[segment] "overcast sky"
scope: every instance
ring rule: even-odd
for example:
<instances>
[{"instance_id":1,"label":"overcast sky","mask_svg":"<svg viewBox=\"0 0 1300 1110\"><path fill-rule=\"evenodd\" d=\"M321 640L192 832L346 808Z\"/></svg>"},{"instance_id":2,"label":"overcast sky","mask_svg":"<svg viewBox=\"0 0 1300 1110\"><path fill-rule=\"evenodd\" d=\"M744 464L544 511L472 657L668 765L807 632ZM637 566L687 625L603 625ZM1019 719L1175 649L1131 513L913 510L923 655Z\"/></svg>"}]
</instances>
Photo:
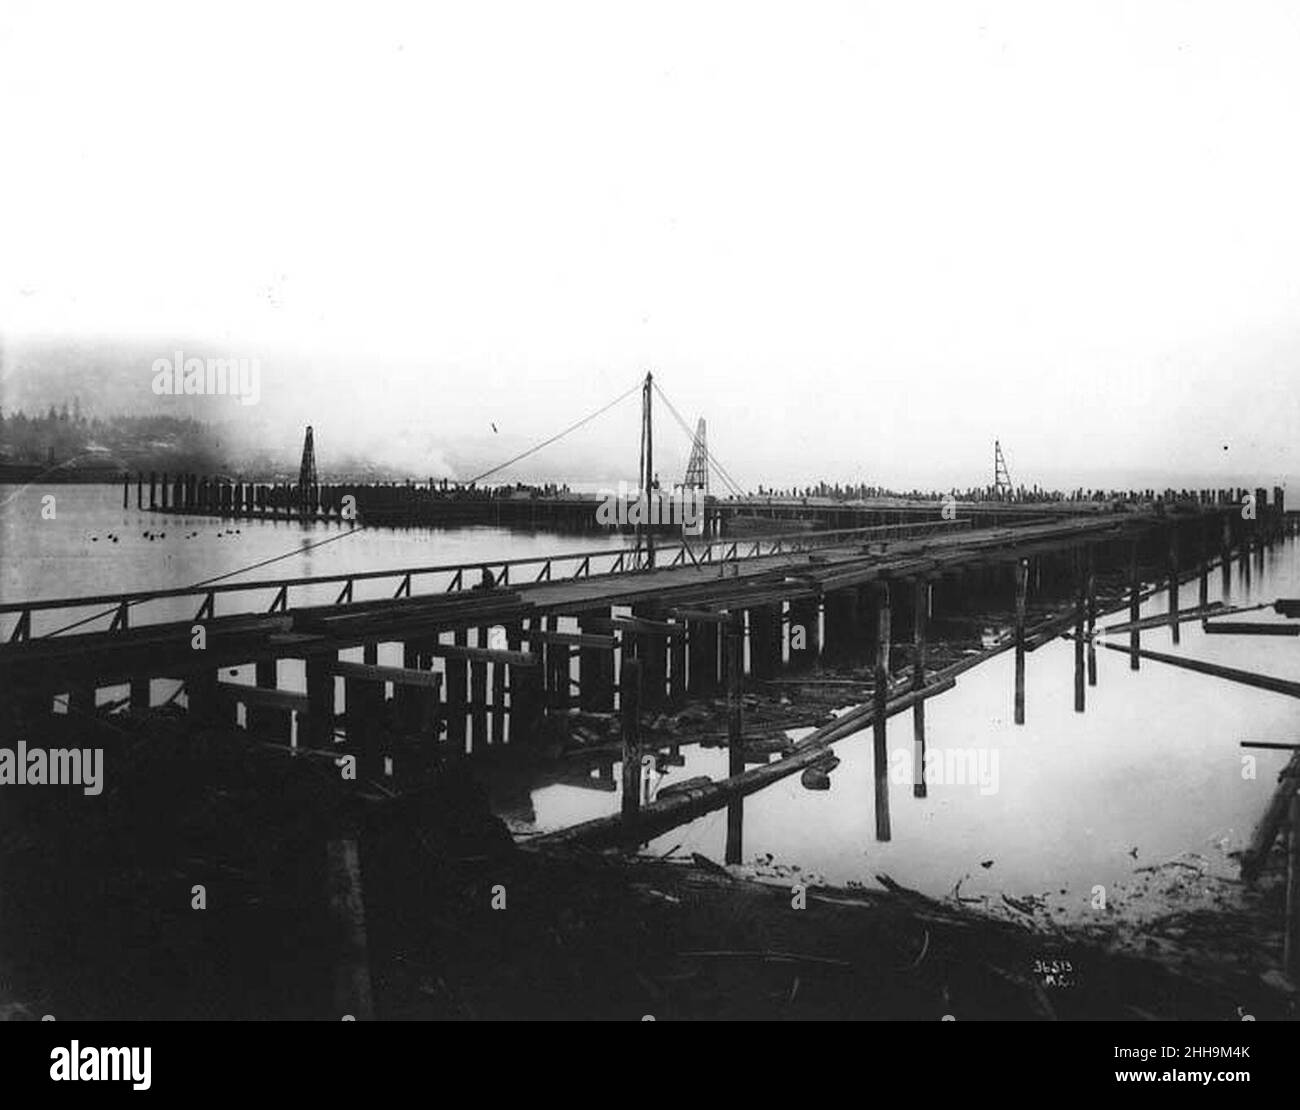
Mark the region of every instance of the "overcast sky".
<instances>
[{"instance_id":1,"label":"overcast sky","mask_svg":"<svg viewBox=\"0 0 1300 1110\"><path fill-rule=\"evenodd\" d=\"M621 393L650 368L689 421L704 412L718 457L744 482L856 479L902 486L990 481L993 438L1001 437L1016 481L1083 484L1106 472L1300 476L1300 5L1292 3L706 3L212 3L5 3L0 8L0 324L10 355L34 335L137 343L141 402L148 401L149 365L178 339L263 362L263 406L287 427L313 422L321 444L410 438L429 454L475 436L541 439ZM636 459L636 413L629 402L575 437L574 456ZM666 458L686 455L684 439L661 412Z\"/></svg>"}]
</instances>

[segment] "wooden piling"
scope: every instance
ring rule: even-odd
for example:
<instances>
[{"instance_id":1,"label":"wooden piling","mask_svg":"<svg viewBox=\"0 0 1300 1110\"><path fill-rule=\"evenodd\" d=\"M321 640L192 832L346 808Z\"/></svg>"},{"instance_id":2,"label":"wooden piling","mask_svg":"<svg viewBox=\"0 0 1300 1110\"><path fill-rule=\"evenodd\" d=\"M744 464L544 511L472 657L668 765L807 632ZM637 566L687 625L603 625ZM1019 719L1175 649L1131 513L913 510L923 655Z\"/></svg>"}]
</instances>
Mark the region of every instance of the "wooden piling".
<instances>
[{"instance_id":1,"label":"wooden piling","mask_svg":"<svg viewBox=\"0 0 1300 1110\"><path fill-rule=\"evenodd\" d=\"M639 718L641 698L641 660L629 658L624 665L620 685L622 758L622 820L629 825L635 823L640 807L641 765L641 748Z\"/></svg>"},{"instance_id":2,"label":"wooden piling","mask_svg":"<svg viewBox=\"0 0 1300 1110\"><path fill-rule=\"evenodd\" d=\"M459 755L466 752L468 699L468 663L466 659L451 656L444 659L446 682L446 696L445 709L447 721L447 740L453 752ZM467 631L461 627L453 631L453 645L458 646L468 646Z\"/></svg>"},{"instance_id":3,"label":"wooden piling","mask_svg":"<svg viewBox=\"0 0 1300 1110\"><path fill-rule=\"evenodd\" d=\"M878 841L889 841L891 837L889 796L886 703L887 705L890 669L890 592L888 583L882 582L875 587L876 618L876 655L874 681L874 697L875 717L873 723L876 837Z\"/></svg>"},{"instance_id":4,"label":"wooden piling","mask_svg":"<svg viewBox=\"0 0 1300 1110\"><path fill-rule=\"evenodd\" d=\"M737 613L726 627L726 678L728 710L728 733L729 777L735 777L745 771L743 743L743 701L742 697L744 636L740 617ZM742 855L743 802L737 798L728 804L725 861L729 864L740 864Z\"/></svg>"},{"instance_id":5,"label":"wooden piling","mask_svg":"<svg viewBox=\"0 0 1300 1110\"><path fill-rule=\"evenodd\" d=\"M815 597L794 599L790 604L790 638L789 661L792 668L803 669L815 664L819 654L819 600Z\"/></svg>"},{"instance_id":6,"label":"wooden piling","mask_svg":"<svg viewBox=\"0 0 1300 1110\"><path fill-rule=\"evenodd\" d=\"M1172 527L1169 532L1168 551L1168 588L1170 628L1172 643L1176 645L1180 643L1179 598L1180 587L1179 580L1179 557L1177 527Z\"/></svg>"},{"instance_id":7,"label":"wooden piling","mask_svg":"<svg viewBox=\"0 0 1300 1110\"><path fill-rule=\"evenodd\" d=\"M672 706L678 707L685 701L687 689L687 643L685 622L677 620L672 622L674 630L668 638L669 658L669 701Z\"/></svg>"},{"instance_id":8,"label":"wooden piling","mask_svg":"<svg viewBox=\"0 0 1300 1110\"><path fill-rule=\"evenodd\" d=\"M913 661L913 690L924 689L927 655L927 631L930 587L928 581L923 578L916 578L914 585L913 622L914 654ZM913 795L917 798L927 797L927 787L924 775L926 743L925 701L920 699L913 708L914 755L913 762Z\"/></svg>"},{"instance_id":9,"label":"wooden piling","mask_svg":"<svg viewBox=\"0 0 1300 1110\"><path fill-rule=\"evenodd\" d=\"M507 665L499 661L491 663L492 670L491 681L491 742L495 747L505 743L506 717L506 705Z\"/></svg>"},{"instance_id":10,"label":"wooden piling","mask_svg":"<svg viewBox=\"0 0 1300 1110\"><path fill-rule=\"evenodd\" d=\"M583 709L590 712L611 712L614 708L614 651L605 648L591 647L579 647L579 662L580 704ZM608 619L608 610L593 614L585 614L579 617L579 629L585 632L596 631L590 626L593 619ZM601 631L607 630L602 624Z\"/></svg>"},{"instance_id":11,"label":"wooden piling","mask_svg":"<svg viewBox=\"0 0 1300 1110\"><path fill-rule=\"evenodd\" d=\"M1087 622L1086 630L1087 636L1086 653L1087 685L1094 688L1097 684L1097 661L1094 637L1097 613L1096 582L1096 559L1094 546L1090 545L1087 550L1086 591L1085 603Z\"/></svg>"},{"instance_id":12,"label":"wooden piling","mask_svg":"<svg viewBox=\"0 0 1300 1110\"><path fill-rule=\"evenodd\" d=\"M470 743L475 750L480 750L486 747L488 743L487 729L488 713L487 695L488 663L482 660L470 660L469 667ZM481 628L478 632L478 646L486 647L486 632Z\"/></svg>"},{"instance_id":13,"label":"wooden piling","mask_svg":"<svg viewBox=\"0 0 1300 1110\"><path fill-rule=\"evenodd\" d=\"M1286 912L1284 946L1284 972L1293 985L1300 985L1300 794L1293 790L1289 804L1289 819L1290 829L1287 867Z\"/></svg>"},{"instance_id":14,"label":"wooden piling","mask_svg":"<svg viewBox=\"0 0 1300 1110\"><path fill-rule=\"evenodd\" d=\"M300 741L303 746L316 749L325 749L333 746L334 732L334 675L331 668L335 658L334 654L310 654L306 660L307 697L308 705L304 729L300 721Z\"/></svg>"},{"instance_id":15,"label":"wooden piling","mask_svg":"<svg viewBox=\"0 0 1300 1110\"><path fill-rule=\"evenodd\" d=\"M1129 608L1130 626L1130 669L1136 671L1140 669L1140 622L1141 584L1139 558L1139 543L1136 539L1132 542L1130 554L1130 604Z\"/></svg>"},{"instance_id":16,"label":"wooden piling","mask_svg":"<svg viewBox=\"0 0 1300 1110\"><path fill-rule=\"evenodd\" d=\"M1014 722L1018 725L1025 724L1025 679L1026 661L1025 638L1026 608L1029 566L1028 560L1022 559L1017 562L1016 575L1015 633Z\"/></svg>"},{"instance_id":17,"label":"wooden piling","mask_svg":"<svg viewBox=\"0 0 1300 1110\"><path fill-rule=\"evenodd\" d=\"M1083 576L1082 561L1077 547L1073 551L1075 604L1074 653L1074 711L1081 713L1085 711L1085 606L1084 602L1085 590Z\"/></svg>"},{"instance_id":18,"label":"wooden piling","mask_svg":"<svg viewBox=\"0 0 1300 1110\"><path fill-rule=\"evenodd\" d=\"M657 710L663 707L666 700L667 662L667 639L665 635L646 632L637 632L637 655L642 662L640 699L647 710ZM659 617L658 611L655 607L633 606L633 616L653 620Z\"/></svg>"},{"instance_id":19,"label":"wooden piling","mask_svg":"<svg viewBox=\"0 0 1300 1110\"><path fill-rule=\"evenodd\" d=\"M688 622L688 691L695 696L711 696L718 689L719 625L711 621L693 620Z\"/></svg>"}]
</instances>

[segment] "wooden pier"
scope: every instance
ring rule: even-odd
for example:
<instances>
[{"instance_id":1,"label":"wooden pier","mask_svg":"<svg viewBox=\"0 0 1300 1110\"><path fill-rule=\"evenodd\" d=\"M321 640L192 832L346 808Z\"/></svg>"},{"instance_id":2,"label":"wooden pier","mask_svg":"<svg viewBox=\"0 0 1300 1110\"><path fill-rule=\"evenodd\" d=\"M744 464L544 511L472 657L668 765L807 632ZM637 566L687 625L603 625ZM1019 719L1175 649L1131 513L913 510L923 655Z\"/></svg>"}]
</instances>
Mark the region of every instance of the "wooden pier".
<instances>
[{"instance_id":1,"label":"wooden pier","mask_svg":"<svg viewBox=\"0 0 1300 1110\"><path fill-rule=\"evenodd\" d=\"M113 703L144 711L165 701L184 707L196 726L355 759L368 776L396 780L444 761L494 752L560 750L574 719L624 714L625 741L637 752L636 720L795 673L818 661L874 658L876 694L860 725L874 723L878 781L883 779L883 722L887 713L913 709L916 749L925 745L924 700L977 658L946 670L928 666L927 647L948 622L961 622L970 594L1006 612L1015 632L980 656L1016 649L1015 721L1025 721L1023 654L1072 628L1077 640L1075 704L1081 711L1096 669L1090 642L1101 593L1125 605L1205 577L1216 562L1229 574L1234 555L1262 550L1296 525L1280 501L1258 496L1253 513L1223 495L1181 503L996 527L977 527L961 518L736 541L704 541L661 548L654 568L628 550L582 551L542 558L211 585L0 604L7 642L0 646L0 729L14 734L56 714L105 715ZM1143 621L1133 623L1128 651L1135 666L1151 655L1140 648ZM878 793L877 835L889 835L887 797ZM1181 614L1175 602L1163 622L1175 636ZM623 817L630 830L638 819L634 794ZM483 568L491 571L492 588L473 587ZM252 682L235 681L230 671L252 669ZM284 664L293 664L302 680L288 683Z\"/></svg>"}]
</instances>

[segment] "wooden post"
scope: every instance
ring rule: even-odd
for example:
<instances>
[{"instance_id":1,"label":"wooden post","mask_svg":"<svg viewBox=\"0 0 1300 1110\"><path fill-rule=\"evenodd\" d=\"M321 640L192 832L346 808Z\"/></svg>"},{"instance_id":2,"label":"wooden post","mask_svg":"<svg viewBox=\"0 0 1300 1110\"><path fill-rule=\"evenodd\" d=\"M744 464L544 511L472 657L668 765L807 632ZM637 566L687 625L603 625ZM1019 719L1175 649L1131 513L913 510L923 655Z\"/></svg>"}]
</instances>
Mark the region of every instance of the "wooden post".
<instances>
[{"instance_id":1,"label":"wooden post","mask_svg":"<svg viewBox=\"0 0 1300 1110\"><path fill-rule=\"evenodd\" d=\"M914 587L914 612L913 633L914 637L913 688L919 690L924 687L927 650L927 629L930 584L923 578L917 578ZM925 702L919 699L913 709L914 738L913 793L917 799L928 796L924 772L926 741Z\"/></svg>"},{"instance_id":2,"label":"wooden post","mask_svg":"<svg viewBox=\"0 0 1300 1110\"><path fill-rule=\"evenodd\" d=\"M736 612L726 626L725 658L728 718L729 777L733 778L745 771L743 743L743 703L742 696L744 635L742 613ZM741 863L742 849L743 804L738 797L727 808L727 834L724 859L729 864Z\"/></svg>"},{"instance_id":3,"label":"wooden post","mask_svg":"<svg viewBox=\"0 0 1300 1110\"><path fill-rule=\"evenodd\" d=\"M487 662L483 660L472 660L469 664L469 694L471 721L470 740L473 749L480 750L487 746L487 723L488 717L487 694ZM478 646L486 648L486 634L481 628L478 635Z\"/></svg>"},{"instance_id":4,"label":"wooden post","mask_svg":"<svg viewBox=\"0 0 1300 1110\"><path fill-rule=\"evenodd\" d=\"M149 677L132 677L129 684L130 707L135 708L147 709L150 707L151 685Z\"/></svg>"},{"instance_id":5,"label":"wooden post","mask_svg":"<svg viewBox=\"0 0 1300 1110\"><path fill-rule=\"evenodd\" d=\"M748 613L749 623L749 639L750 673L756 678L772 678L777 674L781 661L781 625L779 609L771 604L750 608Z\"/></svg>"},{"instance_id":6,"label":"wooden post","mask_svg":"<svg viewBox=\"0 0 1300 1110\"><path fill-rule=\"evenodd\" d=\"M819 654L819 602L817 597L796 599L790 603L790 664L793 669L804 669L815 664Z\"/></svg>"},{"instance_id":7,"label":"wooden post","mask_svg":"<svg viewBox=\"0 0 1300 1110\"><path fill-rule=\"evenodd\" d=\"M492 664L491 699L491 742L495 747L505 743L506 716L505 709L507 664L495 660Z\"/></svg>"},{"instance_id":8,"label":"wooden post","mask_svg":"<svg viewBox=\"0 0 1300 1110\"><path fill-rule=\"evenodd\" d=\"M328 654L314 654L307 657L306 666L308 708L305 724L305 736L299 735L305 747L328 749L332 746L334 733L334 676L330 667L333 657Z\"/></svg>"},{"instance_id":9,"label":"wooden post","mask_svg":"<svg viewBox=\"0 0 1300 1110\"><path fill-rule=\"evenodd\" d=\"M289 711L268 706L247 706L247 728L259 733L270 736L287 743L291 735L292 726ZM265 659L255 662L255 683L259 688L275 690L278 686L278 668L276 659ZM351 712L350 703L347 710Z\"/></svg>"},{"instance_id":10,"label":"wooden post","mask_svg":"<svg viewBox=\"0 0 1300 1110\"><path fill-rule=\"evenodd\" d=\"M637 633L637 653L642 662L641 699L647 709L656 710L662 707L666 699L667 661L667 639L663 634ZM633 606L633 616L652 620L659 619L659 612L653 607ZM647 537L652 533L647 527Z\"/></svg>"},{"instance_id":11,"label":"wooden post","mask_svg":"<svg viewBox=\"0 0 1300 1110\"><path fill-rule=\"evenodd\" d=\"M614 704L613 690L614 668L613 650L590 647L580 647L579 654L580 705L584 710L592 712L608 712L613 710ZM587 632L597 631L591 624L592 619L608 618L608 612L579 616L579 630ZM598 631L607 631L602 625Z\"/></svg>"},{"instance_id":12,"label":"wooden post","mask_svg":"<svg viewBox=\"0 0 1300 1110\"><path fill-rule=\"evenodd\" d=\"M691 694L705 696L713 694L718 688L718 650L719 644L718 625L710 621L689 621L689 627L688 689Z\"/></svg>"},{"instance_id":13,"label":"wooden post","mask_svg":"<svg viewBox=\"0 0 1300 1110\"><path fill-rule=\"evenodd\" d=\"M1286 896L1286 915L1284 945L1284 972L1293 985L1300 985L1300 793L1293 792L1290 799L1289 812L1290 828Z\"/></svg>"},{"instance_id":14,"label":"wooden post","mask_svg":"<svg viewBox=\"0 0 1300 1110\"><path fill-rule=\"evenodd\" d=\"M1029 564L1027 560L1021 558L1016 566L1015 653L1014 722L1018 725L1025 724L1025 674L1026 664L1025 631L1027 591Z\"/></svg>"},{"instance_id":15,"label":"wooden post","mask_svg":"<svg viewBox=\"0 0 1300 1110\"><path fill-rule=\"evenodd\" d=\"M466 660L449 657L444 659L446 686L447 740L456 755L464 754L466 749L468 685L468 664ZM453 633L453 645L467 646L468 639L466 629L456 629Z\"/></svg>"},{"instance_id":16,"label":"wooden post","mask_svg":"<svg viewBox=\"0 0 1300 1110\"><path fill-rule=\"evenodd\" d=\"M1141 585L1139 559L1139 542L1136 538L1132 543L1130 557L1130 605L1129 609L1130 629L1130 669L1136 671L1140 669L1140 631L1139 626Z\"/></svg>"},{"instance_id":17,"label":"wooden post","mask_svg":"<svg viewBox=\"0 0 1300 1110\"><path fill-rule=\"evenodd\" d=\"M1169 614L1172 643L1176 645L1180 643L1179 600L1179 562L1177 526L1170 528L1168 554L1168 576Z\"/></svg>"},{"instance_id":18,"label":"wooden post","mask_svg":"<svg viewBox=\"0 0 1300 1110\"><path fill-rule=\"evenodd\" d=\"M635 822L639 814L641 777L641 749L639 723L641 684L641 660L629 659L624 662L620 686L622 749L622 820L629 824Z\"/></svg>"},{"instance_id":19,"label":"wooden post","mask_svg":"<svg viewBox=\"0 0 1300 1110\"><path fill-rule=\"evenodd\" d=\"M1198 603L1203 613L1208 604L1208 581L1209 551L1208 522L1203 522L1198 547L1198 558L1199 584Z\"/></svg>"},{"instance_id":20,"label":"wooden post","mask_svg":"<svg viewBox=\"0 0 1300 1110\"><path fill-rule=\"evenodd\" d=\"M674 630L669 638L669 702L675 706L680 706L686 695L687 678L686 669L687 650L686 625L682 620L675 620L673 624Z\"/></svg>"},{"instance_id":21,"label":"wooden post","mask_svg":"<svg viewBox=\"0 0 1300 1110\"><path fill-rule=\"evenodd\" d=\"M128 471L123 478L123 501L122 508L125 509L129 508L130 477Z\"/></svg>"},{"instance_id":22,"label":"wooden post","mask_svg":"<svg viewBox=\"0 0 1300 1110\"><path fill-rule=\"evenodd\" d=\"M1076 712L1085 712L1085 666L1084 662L1085 636L1084 588L1082 562L1079 547L1073 550L1075 606L1074 648L1074 687L1074 708Z\"/></svg>"},{"instance_id":23,"label":"wooden post","mask_svg":"<svg viewBox=\"0 0 1300 1110\"><path fill-rule=\"evenodd\" d=\"M734 777L744 771L743 734L743 658L744 644L743 613L735 612L726 626L726 648L725 655L728 716L729 776Z\"/></svg>"},{"instance_id":24,"label":"wooden post","mask_svg":"<svg viewBox=\"0 0 1300 1110\"><path fill-rule=\"evenodd\" d=\"M1087 628L1087 646L1086 651L1087 673L1087 685L1093 687L1097 686L1097 659L1094 638L1097 610L1095 582L1095 548L1090 544L1087 550L1086 594Z\"/></svg>"},{"instance_id":25,"label":"wooden post","mask_svg":"<svg viewBox=\"0 0 1300 1110\"><path fill-rule=\"evenodd\" d=\"M1231 584L1231 527L1230 518L1224 514L1221 518L1220 553L1221 577L1223 599L1226 605L1228 601Z\"/></svg>"},{"instance_id":26,"label":"wooden post","mask_svg":"<svg viewBox=\"0 0 1300 1110\"><path fill-rule=\"evenodd\" d=\"M892 838L889 806L889 796L886 703L887 705L890 668L890 593L888 583L882 582L876 586L875 594L877 623L873 728L876 835L878 841L888 841Z\"/></svg>"}]
</instances>

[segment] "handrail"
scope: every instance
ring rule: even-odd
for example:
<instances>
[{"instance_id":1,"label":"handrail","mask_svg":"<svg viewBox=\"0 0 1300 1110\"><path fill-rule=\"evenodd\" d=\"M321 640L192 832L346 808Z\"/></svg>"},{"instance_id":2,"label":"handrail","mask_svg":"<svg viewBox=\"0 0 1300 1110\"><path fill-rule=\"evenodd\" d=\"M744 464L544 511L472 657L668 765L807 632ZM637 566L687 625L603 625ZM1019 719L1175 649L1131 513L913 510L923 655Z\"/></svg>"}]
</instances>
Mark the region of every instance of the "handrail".
<instances>
[{"instance_id":1,"label":"handrail","mask_svg":"<svg viewBox=\"0 0 1300 1110\"><path fill-rule=\"evenodd\" d=\"M205 598L200 613L212 614L216 595L276 590L270 611L287 611L289 588L343 583L336 604L352 597L352 588L356 582L400 579L394 598L414 597L413 578L439 574L453 574L450 585L428 593L452 593L462 584L465 571L485 567L500 570L499 582L507 583L511 567L540 566L537 581L555 581L562 576L551 574L555 563L580 562L573 578L601 577L623 573L637 573L648 568L630 557L635 551L625 546L537 556L328 574L103 594L0 603L0 614L19 614L19 621L10 637L11 643L31 639L31 613L42 611L112 605L118 610L153 601L199 596ZM783 553L794 553L866 539L895 537L904 538L936 532L948 532L970 528L970 519L905 523L746 538L750 554L739 555L740 540L722 537L702 543L679 541L675 564L684 564L688 556L693 564L740 561ZM610 571L592 572L592 559L612 559ZM125 627L127 622L119 616L116 626ZM661 548L662 556L671 548Z\"/></svg>"}]
</instances>

